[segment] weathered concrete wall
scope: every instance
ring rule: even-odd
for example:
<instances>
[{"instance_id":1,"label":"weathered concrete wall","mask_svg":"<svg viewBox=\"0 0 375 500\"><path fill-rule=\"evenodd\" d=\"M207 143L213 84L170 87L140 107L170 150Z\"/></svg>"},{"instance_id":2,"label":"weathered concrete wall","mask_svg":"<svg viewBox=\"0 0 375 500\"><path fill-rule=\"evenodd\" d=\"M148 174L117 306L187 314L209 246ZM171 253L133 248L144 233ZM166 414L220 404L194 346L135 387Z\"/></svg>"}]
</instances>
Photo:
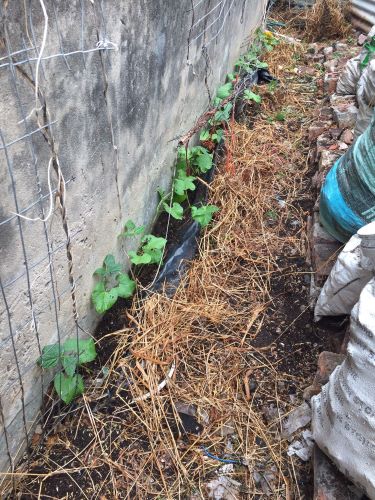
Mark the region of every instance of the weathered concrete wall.
<instances>
[{"instance_id":1,"label":"weathered concrete wall","mask_svg":"<svg viewBox=\"0 0 375 500\"><path fill-rule=\"evenodd\" d=\"M46 222L21 219L13 214L17 212L33 219L49 213L48 165L51 157L57 159L66 183L66 206L80 325L87 331L93 330L98 317L89 301L93 282L92 274L107 253L113 253L124 262L124 253L117 238L123 224L129 217L138 223L151 223L157 202L156 190L169 184L176 151L176 137L187 131L209 103L204 78L212 91L222 82L240 53L243 42L260 22L265 0L194 0L195 8L193 14L190 0L123 0L119 2L95 0L45 1L48 32L38 71L39 99L35 105L35 85L38 54L42 47L45 20L42 0L21 2L3 2L0 8L0 171L1 175L0 194L0 385L1 408L0 469L4 470L9 464L5 446L7 437L12 458L16 456L24 439L25 428L29 429L38 417L43 386L48 386L49 374L42 375L36 364L40 348L75 333L68 269L67 242L61 211L55 198L53 212ZM56 171L50 168L52 190L58 187ZM204 45L208 46L207 58L201 51ZM39 107L38 116L32 110Z\"/></svg>"}]
</instances>

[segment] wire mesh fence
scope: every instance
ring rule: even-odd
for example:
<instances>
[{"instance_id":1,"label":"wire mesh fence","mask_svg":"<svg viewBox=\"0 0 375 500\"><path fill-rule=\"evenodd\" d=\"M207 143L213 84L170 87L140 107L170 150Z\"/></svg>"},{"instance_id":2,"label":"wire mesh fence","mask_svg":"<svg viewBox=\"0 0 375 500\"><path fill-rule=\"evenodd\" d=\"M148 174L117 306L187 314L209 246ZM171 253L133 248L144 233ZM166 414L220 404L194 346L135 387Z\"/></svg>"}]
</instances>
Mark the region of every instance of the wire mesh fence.
<instances>
[{"instance_id":1,"label":"wire mesh fence","mask_svg":"<svg viewBox=\"0 0 375 500\"><path fill-rule=\"evenodd\" d=\"M122 218L131 211L126 204L136 181L129 182L129 176L135 176L125 165L139 160L130 150L136 143L141 147L142 133L156 124L148 122L148 100L137 89L154 62L161 71L150 77L158 80L156 93L161 92L163 79L167 79L166 87L174 77L166 52L181 42L183 46L175 48L171 60L177 56L176 71L185 71L188 78L207 88L206 106L211 98L212 83L219 76L218 62L228 61L230 54L225 39L236 38L231 20L249 23L256 2L248 0L187 0L177 7L172 2L126 3L121 8L100 0L79 0L63 3L52 0L25 0L17 3L0 2L0 93L2 102L0 116L0 290L0 375L1 471L12 470L24 449L30 450L30 432L45 411L44 403L52 375L41 370L36 363L44 346L90 333L97 319L90 308L89 293L92 270L97 266L95 244L98 238L110 238L115 241ZM189 99L193 95L182 83L175 93L176 100ZM141 185L145 200L157 181L150 179L150 187ZM168 30L180 31L178 39L165 48L171 35ZM172 137L167 137L162 140L164 147ZM180 107L175 113L176 118L182 113ZM113 208L106 212L109 203Z\"/></svg>"}]
</instances>

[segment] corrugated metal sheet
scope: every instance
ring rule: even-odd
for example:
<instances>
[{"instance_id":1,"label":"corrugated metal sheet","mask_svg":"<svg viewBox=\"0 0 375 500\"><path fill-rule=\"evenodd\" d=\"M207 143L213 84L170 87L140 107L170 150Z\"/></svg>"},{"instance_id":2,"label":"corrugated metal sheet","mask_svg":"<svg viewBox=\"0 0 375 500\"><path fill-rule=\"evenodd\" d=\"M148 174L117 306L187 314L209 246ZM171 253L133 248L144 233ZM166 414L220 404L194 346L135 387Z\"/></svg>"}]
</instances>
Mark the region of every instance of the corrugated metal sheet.
<instances>
[{"instance_id":1,"label":"corrugated metal sheet","mask_svg":"<svg viewBox=\"0 0 375 500\"><path fill-rule=\"evenodd\" d=\"M360 29L365 33L367 33L375 23L375 0L352 0L352 5L351 9L353 17L353 22L354 26Z\"/></svg>"}]
</instances>

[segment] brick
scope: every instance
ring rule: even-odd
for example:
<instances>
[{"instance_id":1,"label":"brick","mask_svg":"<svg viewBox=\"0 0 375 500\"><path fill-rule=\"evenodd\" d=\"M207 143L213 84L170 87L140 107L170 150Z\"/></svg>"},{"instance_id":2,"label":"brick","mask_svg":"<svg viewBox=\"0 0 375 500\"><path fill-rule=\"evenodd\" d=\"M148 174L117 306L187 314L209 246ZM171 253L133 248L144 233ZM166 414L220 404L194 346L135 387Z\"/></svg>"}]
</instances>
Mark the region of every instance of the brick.
<instances>
[{"instance_id":1,"label":"brick","mask_svg":"<svg viewBox=\"0 0 375 500\"><path fill-rule=\"evenodd\" d=\"M330 131L328 131L318 136L318 137L316 141L316 147L314 153L315 154L314 159L315 162L319 162L321 154L323 151L328 149L330 145L334 144L335 141L333 140L331 136Z\"/></svg>"},{"instance_id":2,"label":"brick","mask_svg":"<svg viewBox=\"0 0 375 500\"><path fill-rule=\"evenodd\" d=\"M364 45L365 41L366 43L367 37L366 35L361 33L358 37L357 42L359 46L360 46Z\"/></svg>"},{"instance_id":3,"label":"brick","mask_svg":"<svg viewBox=\"0 0 375 500\"><path fill-rule=\"evenodd\" d=\"M329 72L331 73L326 73L324 77L324 90L327 94L331 95L331 94L335 93L337 85L338 79L338 73L334 72Z\"/></svg>"},{"instance_id":4,"label":"brick","mask_svg":"<svg viewBox=\"0 0 375 500\"><path fill-rule=\"evenodd\" d=\"M319 218L319 214L315 212L313 218L311 241L311 260L313 268L316 273L317 282L318 281L327 276L330 272L336 260L338 250L339 250L342 245L336 240L320 225Z\"/></svg>"},{"instance_id":5,"label":"brick","mask_svg":"<svg viewBox=\"0 0 375 500\"><path fill-rule=\"evenodd\" d=\"M358 114L358 108L353 104L345 103L347 104L341 104L333 107L333 118L339 128L354 128L355 126Z\"/></svg>"},{"instance_id":6,"label":"brick","mask_svg":"<svg viewBox=\"0 0 375 500\"><path fill-rule=\"evenodd\" d=\"M319 163L319 168L318 166L319 171L321 171L325 172L332 167L335 162L340 156L340 155L336 153L329 150L323 150L320 156Z\"/></svg>"},{"instance_id":7,"label":"brick","mask_svg":"<svg viewBox=\"0 0 375 500\"><path fill-rule=\"evenodd\" d=\"M350 145L353 143L354 137L353 131L349 129L345 129L342 133L340 137L340 140L348 145Z\"/></svg>"},{"instance_id":8,"label":"brick","mask_svg":"<svg viewBox=\"0 0 375 500\"><path fill-rule=\"evenodd\" d=\"M316 446L315 444L313 454L314 486L314 500L359 500L363 495L354 486L337 468L329 458Z\"/></svg>"},{"instance_id":9,"label":"brick","mask_svg":"<svg viewBox=\"0 0 375 500\"><path fill-rule=\"evenodd\" d=\"M329 128L330 124L330 122L322 121L318 121L314 123L309 127L308 135L309 141L312 142L318 138L321 135Z\"/></svg>"},{"instance_id":10,"label":"brick","mask_svg":"<svg viewBox=\"0 0 375 500\"><path fill-rule=\"evenodd\" d=\"M345 358L345 354L341 353L336 353L328 351L324 351L319 355L318 362L318 368L312 384L304 390L303 396L306 401L310 401L311 397L315 395L320 393L322 386L327 383L331 374L335 369L338 366L343 362Z\"/></svg>"}]
</instances>

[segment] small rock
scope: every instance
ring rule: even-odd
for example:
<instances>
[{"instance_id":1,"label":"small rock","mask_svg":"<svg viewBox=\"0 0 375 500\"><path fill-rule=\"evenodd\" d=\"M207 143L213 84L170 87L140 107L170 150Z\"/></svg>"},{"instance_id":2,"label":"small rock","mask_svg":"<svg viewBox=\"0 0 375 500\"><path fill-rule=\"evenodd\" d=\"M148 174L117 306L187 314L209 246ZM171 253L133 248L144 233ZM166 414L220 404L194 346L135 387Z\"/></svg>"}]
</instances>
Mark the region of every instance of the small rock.
<instances>
[{"instance_id":1,"label":"small rock","mask_svg":"<svg viewBox=\"0 0 375 500\"><path fill-rule=\"evenodd\" d=\"M318 212L314 212L314 216L313 220L310 246L311 250L311 260L314 271L315 269L317 282L329 274L336 260L337 253L341 246L341 244L325 231L325 229L320 225L319 220Z\"/></svg>"},{"instance_id":2,"label":"small rock","mask_svg":"<svg viewBox=\"0 0 375 500\"><path fill-rule=\"evenodd\" d=\"M208 498L215 500L234 500L240 497L240 493L241 483L225 475L221 475L216 479L211 480L206 486L208 490Z\"/></svg>"},{"instance_id":3,"label":"small rock","mask_svg":"<svg viewBox=\"0 0 375 500\"><path fill-rule=\"evenodd\" d=\"M317 54L319 48L317 43L311 43L308 45L307 52L310 54Z\"/></svg>"},{"instance_id":4,"label":"small rock","mask_svg":"<svg viewBox=\"0 0 375 500\"><path fill-rule=\"evenodd\" d=\"M338 51L344 51L348 49L348 45L345 43L340 42L336 42L335 45L335 50Z\"/></svg>"},{"instance_id":5,"label":"small rock","mask_svg":"<svg viewBox=\"0 0 375 500\"><path fill-rule=\"evenodd\" d=\"M347 144L344 142L340 141L338 144L338 147L339 151L345 151L349 148L348 144Z\"/></svg>"},{"instance_id":6,"label":"small rock","mask_svg":"<svg viewBox=\"0 0 375 500\"><path fill-rule=\"evenodd\" d=\"M329 122L319 121L320 122L316 122L309 127L308 136L310 142L312 142L325 132L329 127L330 123Z\"/></svg>"},{"instance_id":7,"label":"small rock","mask_svg":"<svg viewBox=\"0 0 375 500\"><path fill-rule=\"evenodd\" d=\"M329 151L333 151L338 149L339 148L338 144L332 144L332 145L328 147Z\"/></svg>"},{"instance_id":8,"label":"small rock","mask_svg":"<svg viewBox=\"0 0 375 500\"><path fill-rule=\"evenodd\" d=\"M365 45L363 44L365 43L367 39L367 35L361 33L358 37L357 42L359 46Z\"/></svg>"},{"instance_id":9,"label":"small rock","mask_svg":"<svg viewBox=\"0 0 375 500\"><path fill-rule=\"evenodd\" d=\"M324 63L324 67L326 71L331 73L335 71L337 66L338 62L336 59L332 59L325 62Z\"/></svg>"},{"instance_id":10,"label":"small rock","mask_svg":"<svg viewBox=\"0 0 375 500\"><path fill-rule=\"evenodd\" d=\"M358 500L362 498L362 494L355 490L353 487L345 477L319 448L315 444L313 454L314 484L314 500Z\"/></svg>"},{"instance_id":11,"label":"small rock","mask_svg":"<svg viewBox=\"0 0 375 500\"><path fill-rule=\"evenodd\" d=\"M42 434L43 432L42 428L40 424L38 424L35 428L35 434Z\"/></svg>"},{"instance_id":12,"label":"small rock","mask_svg":"<svg viewBox=\"0 0 375 500\"><path fill-rule=\"evenodd\" d=\"M312 385L306 388L303 394L303 396L306 401L310 401L311 397L315 395L320 393L321 387L327 383L331 374L337 366L341 364L345 358L345 354L338 354L331 352L327 351L323 351L319 356L318 361L318 368Z\"/></svg>"},{"instance_id":13,"label":"small rock","mask_svg":"<svg viewBox=\"0 0 375 500\"><path fill-rule=\"evenodd\" d=\"M342 129L338 128L330 128L330 131L329 131L332 138L332 139L336 140L339 139L340 136L342 132Z\"/></svg>"},{"instance_id":14,"label":"small rock","mask_svg":"<svg viewBox=\"0 0 375 500\"><path fill-rule=\"evenodd\" d=\"M328 46L323 49L323 53L327 60L333 53L333 48L332 46Z\"/></svg>"},{"instance_id":15,"label":"small rock","mask_svg":"<svg viewBox=\"0 0 375 500\"><path fill-rule=\"evenodd\" d=\"M349 129L345 129L342 133L340 137L340 140L348 145L350 145L353 143L354 137L353 130Z\"/></svg>"},{"instance_id":16,"label":"small rock","mask_svg":"<svg viewBox=\"0 0 375 500\"><path fill-rule=\"evenodd\" d=\"M196 411L196 406L191 404L182 402L181 401L177 401L174 403L177 411L191 416L196 416L197 412Z\"/></svg>"},{"instance_id":17,"label":"small rock","mask_svg":"<svg viewBox=\"0 0 375 500\"><path fill-rule=\"evenodd\" d=\"M339 128L354 128L357 120L358 112L358 108L353 104L341 104L333 107L333 117L335 121Z\"/></svg>"},{"instance_id":18,"label":"small rock","mask_svg":"<svg viewBox=\"0 0 375 500\"><path fill-rule=\"evenodd\" d=\"M327 149L329 150L324 150L320 156L319 165L319 171L324 172L326 172L335 162L335 161L341 156L336 153L333 153L331 149Z\"/></svg>"},{"instance_id":19,"label":"small rock","mask_svg":"<svg viewBox=\"0 0 375 500\"><path fill-rule=\"evenodd\" d=\"M314 443L311 431L306 430L302 432L300 440L295 440L288 448L287 455L289 456L296 455L302 460L306 462L310 459L313 451Z\"/></svg>"},{"instance_id":20,"label":"small rock","mask_svg":"<svg viewBox=\"0 0 375 500\"><path fill-rule=\"evenodd\" d=\"M323 86L325 93L326 93L330 95L335 93L336 92L337 84L339 76L338 73L334 72L330 72L325 74L324 79L324 88Z\"/></svg>"},{"instance_id":21,"label":"small rock","mask_svg":"<svg viewBox=\"0 0 375 500\"><path fill-rule=\"evenodd\" d=\"M341 95L334 94L330 96L330 104L332 107L337 106L343 104L354 104L356 101L356 96L354 95L345 95L343 96Z\"/></svg>"},{"instance_id":22,"label":"small rock","mask_svg":"<svg viewBox=\"0 0 375 500\"><path fill-rule=\"evenodd\" d=\"M290 413L286 419L282 423L282 437L288 438L296 431L302 427L306 426L311 420L311 409L309 405L305 402Z\"/></svg>"}]
</instances>

